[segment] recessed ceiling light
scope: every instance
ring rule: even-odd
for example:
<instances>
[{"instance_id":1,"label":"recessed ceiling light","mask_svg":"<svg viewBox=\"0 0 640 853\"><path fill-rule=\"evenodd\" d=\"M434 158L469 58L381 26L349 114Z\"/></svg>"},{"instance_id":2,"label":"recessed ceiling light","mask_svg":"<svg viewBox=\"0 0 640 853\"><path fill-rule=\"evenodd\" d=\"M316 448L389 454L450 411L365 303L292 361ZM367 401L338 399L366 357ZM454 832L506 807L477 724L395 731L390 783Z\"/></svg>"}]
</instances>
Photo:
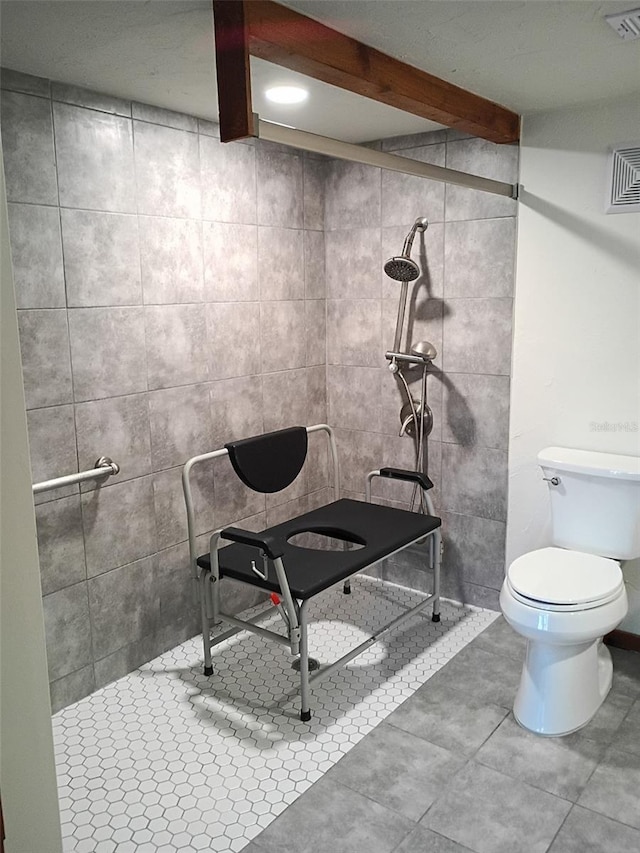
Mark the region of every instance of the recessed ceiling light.
<instances>
[{"instance_id":1,"label":"recessed ceiling light","mask_svg":"<svg viewBox=\"0 0 640 853\"><path fill-rule=\"evenodd\" d=\"M308 96L308 91L298 86L275 86L267 89L265 92L267 99L274 103L283 104L297 104L306 100Z\"/></svg>"}]
</instances>

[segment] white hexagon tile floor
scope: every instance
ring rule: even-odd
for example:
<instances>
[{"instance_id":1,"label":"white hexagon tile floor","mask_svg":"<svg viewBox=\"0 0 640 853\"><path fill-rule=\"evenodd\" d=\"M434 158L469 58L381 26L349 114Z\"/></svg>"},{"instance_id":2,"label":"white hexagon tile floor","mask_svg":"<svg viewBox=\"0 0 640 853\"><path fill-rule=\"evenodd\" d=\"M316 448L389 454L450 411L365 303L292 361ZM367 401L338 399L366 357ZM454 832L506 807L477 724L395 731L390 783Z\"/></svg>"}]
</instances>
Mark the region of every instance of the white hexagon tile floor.
<instances>
[{"instance_id":1,"label":"white hexagon tile floor","mask_svg":"<svg viewBox=\"0 0 640 853\"><path fill-rule=\"evenodd\" d=\"M241 849L375 726L498 616L498 613L442 601L442 622L432 623L428 609L312 688L312 721L304 724L298 719L297 676L286 648L244 631L214 649L214 676L202 675L202 647L197 636L54 716L53 721L65 853L195 853L202 850L232 853ZM339 587L316 597L310 609L310 653L324 663L333 661L421 598L416 592L361 575L352 581L353 594L345 597ZM280 618L276 611L269 621L276 627Z\"/></svg>"}]
</instances>

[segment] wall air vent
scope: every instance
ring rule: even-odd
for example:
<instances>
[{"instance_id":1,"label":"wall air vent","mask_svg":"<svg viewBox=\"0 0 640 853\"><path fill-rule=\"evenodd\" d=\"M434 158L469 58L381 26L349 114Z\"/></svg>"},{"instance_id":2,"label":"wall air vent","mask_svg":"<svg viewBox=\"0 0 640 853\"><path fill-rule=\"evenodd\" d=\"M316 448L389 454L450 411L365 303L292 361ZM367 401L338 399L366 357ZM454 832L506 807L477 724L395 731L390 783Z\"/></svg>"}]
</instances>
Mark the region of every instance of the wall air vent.
<instances>
[{"instance_id":1,"label":"wall air vent","mask_svg":"<svg viewBox=\"0 0 640 853\"><path fill-rule=\"evenodd\" d=\"M629 10L629 11L611 14L604 17L607 22L618 34L623 40L632 40L640 38L640 9Z\"/></svg>"},{"instance_id":2,"label":"wall air vent","mask_svg":"<svg viewBox=\"0 0 640 853\"><path fill-rule=\"evenodd\" d=\"M635 142L618 145L610 152L608 169L606 213L640 212L640 142Z\"/></svg>"}]
</instances>

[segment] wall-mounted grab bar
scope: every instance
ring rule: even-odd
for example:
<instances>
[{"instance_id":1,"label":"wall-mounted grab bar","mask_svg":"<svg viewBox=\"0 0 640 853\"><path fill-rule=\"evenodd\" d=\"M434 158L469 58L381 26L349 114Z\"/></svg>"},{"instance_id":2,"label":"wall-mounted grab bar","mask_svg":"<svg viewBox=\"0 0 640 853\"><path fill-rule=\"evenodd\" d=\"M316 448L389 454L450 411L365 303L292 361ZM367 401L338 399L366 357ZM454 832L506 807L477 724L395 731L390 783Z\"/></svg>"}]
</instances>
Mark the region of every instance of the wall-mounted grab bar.
<instances>
[{"instance_id":1,"label":"wall-mounted grab bar","mask_svg":"<svg viewBox=\"0 0 640 853\"><path fill-rule=\"evenodd\" d=\"M47 491L56 489L86 481L96 479L101 479L109 476L118 474L120 470L120 466L107 456L101 456L96 462L94 468L89 470L52 479L38 483L32 485L32 491L34 495Z\"/></svg>"}]
</instances>

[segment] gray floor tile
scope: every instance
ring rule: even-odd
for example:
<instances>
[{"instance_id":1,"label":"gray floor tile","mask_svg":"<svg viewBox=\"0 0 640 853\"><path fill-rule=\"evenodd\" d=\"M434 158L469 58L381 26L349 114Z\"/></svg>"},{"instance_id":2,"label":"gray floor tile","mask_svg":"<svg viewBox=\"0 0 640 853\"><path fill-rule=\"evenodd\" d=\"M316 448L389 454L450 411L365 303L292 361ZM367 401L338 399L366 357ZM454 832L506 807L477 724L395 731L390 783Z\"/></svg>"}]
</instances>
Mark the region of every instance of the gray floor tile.
<instances>
[{"instance_id":1,"label":"gray floor tile","mask_svg":"<svg viewBox=\"0 0 640 853\"><path fill-rule=\"evenodd\" d=\"M621 853L631 853L640 849L640 832L634 829L578 806L574 806L549 850L549 853L613 853L617 851Z\"/></svg>"},{"instance_id":2,"label":"gray floor tile","mask_svg":"<svg viewBox=\"0 0 640 853\"><path fill-rule=\"evenodd\" d=\"M612 747L608 751L604 758L593 774L578 801L583 806L618 821L640 829L640 759L637 754L618 751Z\"/></svg>"},{"instance_id":3,"label":"gray floor tile","mask_svg":"<svg viewBox=\"0 0 640 853\"><path fill-rule=\"evenodd\" d=\"M413 822L359 794L337 783L333 784L323 778L317 782L259 835L259 849L265 853L352 853L359 850L368 853L391 853L414 826Z\"/></svg>"},{"instance_id":4,"label":"gray floor tile","mask_svg":"<svg viewBox=\"0 0 640 853\"><path fill-rule=\"evenodd\" d=\"M470 848L461 845L447 838L429 830L418 826L396 849L393 853L469 853Z\"/></svg>"},{"instance_id":5,"label":"gray floor tile","mask_svg":"<svg viewBox=\"0 0 640 853\"><path fill-rule=\"evenodd\" d=\"M387 717L386 722L456 753L468 756L473 755L499 725L508 712L504 707L477 700L471 692L451 687L432 678L411 697Z\"/></svg>"},{"instance_id":6,"label":"gray floor tile","mask_svg":"<svg viewBox=\"0 0 640 853\"><path fill-rule=\"evenodd\" d=\"M471 761L457 776L451 785L428 811L420 824L480 853L545 853L569 811L572 804L566 801Z\"/></svg>"},{"instance_id":7,"label":"gray floor tile","mask_svg":"<svg viewBox=\"0 0 640 853\"><path fill-rule=\"evenodd\" d=\"M630 709L626 717L615 733L612 744L617 749L638 754L640 757L640 700L637 700ZM621 699L628 697L619 697Z\"/></svg>"},{"instance_id":8,"label":"gray floor tile","mask_svg":"<svg viewBox=\"0 0 640 853\"><path fill-rule=\"evenodd\" d=\"M613 661L613 681L612 690L632 696L635 698L640 697L640 652L625 650L613 647L609 647Z\"/></svg>"},{"instance_id":9,"label":"gray floor tile","mask_svg":"<svg viewBox=\"0 0 640 853\"><path fill-rule=\"evenodd\" d=\"M460 652L441 670L433 677L434 683L450 686L464 691L478 701L491 703L510 710L513 704L521 676L521 662L507 656L494 654L471 644Z\"/></svg>"},{"instance_id":10,"label":"gray floor tile","mask_svg":"<svg viewBox=\"0 0 640 853\"><path fill-rule=\"evenodd\" d=\"M526 648L526 639L515 632L501 615L486 629L473 641L473 646L494 653L514 658L521 662L523 661Z\"/></svg>"},{"instance_id":11,"label":"gray floor tile","mask_svg":"<svg viewBox=\"0 0 640 853\"><path fill-rule=\"evenodd\" d=\"M624 694L611 691L597 713L587 725L578 732L581 736L604 743L614 742L622 728L623 722L627 722L625 718L632 706L634 701L632 697ZM640 749L640 731L636 726L635 735L638 740L638 749Z\"/></svg>"},{"instance_id":12,"label":"gray floor tile","mask_svg":"<svg viewBox=\"0 0 640 853\"><path fill-rule=\"evenodd\" d=\"M413 735L382 723L357 745L332 768L326 776L327 782L338 782L416 822L435 800L454 774L463 766L465 759Z\"/></svg>"},{"instance_id":13,"label":"gray floor tile","mask_svg":"<svg viewBox=\"0 0 640 853\"><path fill-rule=\"evenodd\" d=\"M575 734L559 738L541 737L525 730L510 715L499 727L476 754L476 761L556 795L575 802L584 788L605 750L603 745Z\"/></svg>"}]
</instances>

